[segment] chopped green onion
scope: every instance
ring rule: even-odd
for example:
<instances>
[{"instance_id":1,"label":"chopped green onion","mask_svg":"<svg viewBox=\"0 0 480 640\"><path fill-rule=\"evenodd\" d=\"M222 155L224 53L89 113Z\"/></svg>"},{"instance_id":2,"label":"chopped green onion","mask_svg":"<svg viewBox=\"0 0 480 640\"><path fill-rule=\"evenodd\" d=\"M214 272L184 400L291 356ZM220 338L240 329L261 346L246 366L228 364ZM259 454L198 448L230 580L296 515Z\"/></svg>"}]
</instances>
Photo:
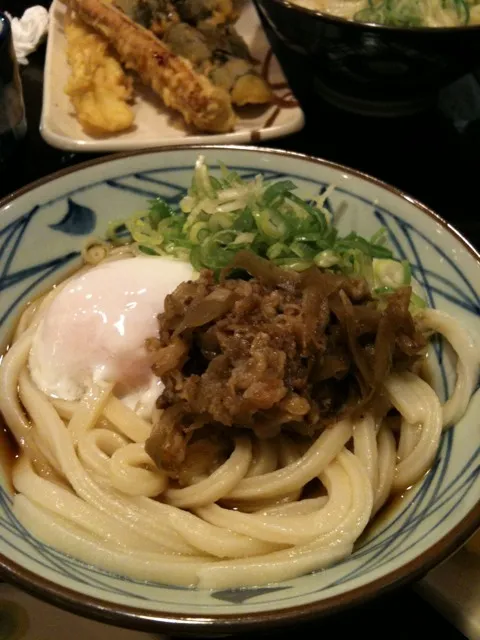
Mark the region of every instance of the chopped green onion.
<instances>
[{"instance_id":1,"label":"chopped green onion","mask_svg":"<svg viewBox=\"0 0 480 640\"><path fill-rule=\"evenodd\" d=\"M157 229L159 222L163 219L170 217L173 213L169 205L159 198L158 198L150 202L150 208L148 214L149 221L152 228Z\"/></svg>"},{"instance_id":2,"label":"chopped green onion","mask_svg":"<svg viewBox=\"0 0 480 640\"><path fill-rule=\"evenodd\" d=\"M253 231L256 227L254 219L250 208L246 207L243 211L237 212L233 218L233 222L232 227L240 232Z\"/></svg>"},{"instance_id":3,"label":"chopped green onion","mask_svg":"<svg viewBox=\"0 0 480 640\"><path fill-rule=\"evenodd\" d=\"M285 197L292 201L305 211L307 213L314 217L318 223L321 232L325 231L327 227L327 222L324 213L315 207L308 204L296 195L292 193L288 193Z\"/></svg>"},{"instance_id":4,"label":"chopped green onion","mask_svg":"<svg viewBox=\"0 0 480 640\"><path fill-rule=\"evenodd\" d=\"M249 245L253 242L255 238L255 234L254 233L244 232L245 233L241 233L233 240L232 245L241 245L239 244Z\"/></svg>"},{"instance_id":5,"label":"chopped green onion","mask_svg":"<svg viewBox=\"0 0 480 640\"><path fill-rule=\"evenodd\" d=\"M263 200L266 206L268 206L272 204L276 198L282 196L296 188L296 185L292 181L288 180L284 180L273 184L267 187L263 195Z\"/></svg>"},{"instance_id":6,"label":"chopped green onion","mask_svg":"<svg viewBox=\"0 0 480 640\"><path fill-rule=\"evenodd\" d=\"M280 216L272 210L265 210L261 211L255 211L252 213L258 228L266 238L270 239L279 240L285 236L287 231L287 227L281 216Z\"/></svg>"},{"instance_id":7,"label":"chopped green onion","mask_svg":"<svg viewBox=\"0 0 480 640\"><path fill-rule=\"evenodd\" d=\"M290 246L290 250L297 256L303 259L313 261L317 252L316 253L316 249L310 246L306 243L298 241L294 241Z\"/></svg>"},{"instance_id":8,"label":"chopped green onion","mask_svg":"<svg viewBox=\"0 0 480 640\"><path fill-rule=\"evenodd\" d=\"M374 284L378 287L386 286L389 287L396 288L409 285L411 281L411 272L409 264L403 261L401 262L390 259L378 259L374 258L372 262Z\"/></svg>"},{"instance_id":9,"label":"chopped green onion","mask_svg":"<svg viewBox=\"0 0 480 640\"><path fill-rule=\"evenodd\" d=\"M387 295L394 293L396 289L392 287L388 286L381 286L383 287L378 287L374 289L373 290L373 294L378 296Z\"/></svg>"},{"instance_id":10,"label":"chopped green onion","mask_svg":"<svg viewBox=\"0 0 480 640\"><path fill-rule=\"evenodd\" d=\"M217 179L213 176L210 176L210 182L212 186L215 191L219 191L223 188L222 185L221 181Z\"/></svg>"},{"instance_id":11,"label":"chopped green onion","mask_svg":"<svg viewBox=\"0 0 480 640\"><path fill-rule=\"evenodd\" d=\"M149 246L139 245L138 248L139 251L145 254L150 255L157 255L157 252L155 251L150 247Z\"/></svg>"},{"instance_id":12,"label":"chopped green onion","mask_svg":"<svg viewBox=\"0 0 480 640\"><path fill-rule=\"evenodd\" d=\"M412 291L410 300L411 302L411 306L415 307L417 309L423 309L427 307L427 304L425 300L420 297L420 296L413 292Z\"/></svg>"},{"instance_id":13,"label":"chopped green onion","mask_svg":"<svg viewBox=\"0 0 480 640\"><path fill-rule=\"evenodd\" d=\"M190 261L195 269L209 268L217 273L230 262L239 250L246 249L271 260L284 268L300 271L315 265L321 269L356 277L364 277L371 287L380 290L411 284L411 271L408 263L394 260L391 250L386 246L386 229L380 229L368 239L355 232L342 236L332 222L336 212L332 197L334 186L330 186L314 200L306 202L295 193L296 185L290 180L265 181L261 175L249 180L242 179L237 171L232 171L220 163L220 171L214 176L209 172L203 156L199 156L195 166L193 178L188 192L176 207L159 198L150 201L148 210L137 213L127 220L114 222L109 226L108 239L117 244L127 241L134 241L141 252L153 255L166 255Z\"/></svg>"},{"instance_id":14,"label":"chopped green onion","mask_svg":"<svg viewBox=\"0 0 480 640\"><path fill-rule=\"evenodd\" d=\"M281 254L288 255L289 251L289 247L283 243L278 242L271 245L267 250L266 255L271 261L282 256Z\"/></svg>"},{"instance_id":15,"label":"chopped green onion","mask_svg":"<svg viewBox=\"0 0 480 640\"><path fill-rule=\"evenodd\" d=\"M206 238L209 234L209 228L207 222L197 222L190 228L188 236L190 240L193 244L200 244L202 240Z\"/></svg>"},{"instance_id":16,"label":"chopped green onion","mask_svg":"<svg viewBox=\"0 0 480 640\"><path fill-rule=\"evenodd\" d=\"M193 246L190 252L190 261L193 267L197 272L201 271L204 266L202 262L201 250L200 246L196 245L198 246Z\"/></svg>"},{"instance_id":17,"label":"chopped green onion","mask_svg":"<svg viewBox=\"0 0 480 640\"><path fill-rule=\"evenodd\" d=\"M214 214L210 216L207 227L214 232L222 229L226 229L230 228L233 224L234 219L231 214L220 212Z\"/></svg>"},{"instance_id":18,"label":"chopped green onion","mask_svg":"<svg viewBox=\"0 0 480 640\"><path fill-rule=\"evenodd\" d=\"M402 261L402 262L404 273L404 285L410 285L411 283L412 276L410 263L407 260Z\"/></svg>"},{"instance_id":19,"label":"chopped green onion","mask_svg":"<svg viewBox=\"0 0 480 640\"><path fill-rule=\"evenodd\" d=\"M320 268L324 269L328 269L339 263L340 260L338 255L331 250L325 250L315 255L314 260L315 264Z\"/></svg>"},{"instance_id":20,"label":"chopped green onion","mask_svg":"<svg viewBox=\"0 0 480 640\"><path fill-rule=\"evenodd\" d=\"M298 259L292 258L286 258L284 259L278 259L274 261L277 265L285 267L299 272L304 271L311 267L312 263L309 261L303 261Z\"/></svg>"},{"instance_id":21,"label":"chopped green onion","mask_svg":"<svg viewBox=\"0 0 480 640\"><path fill-rule=\"evenodd\" d=\"M410 297L410 302L409 309L412 314L423 309L427 306L426 301L418 295L412 291ZM373 289L372 294L380 299L384 296L392 294L398 289L394 287L384 286Z\"/></svg>"},{"instance_id":22,"label":"chopped green onion","mask_svg":"<svg viewBox=\"0 0 480 640\"><path fill-rule=\"evenodd\" d=\"M201 194L207 198L214 198L216 194L212 184L209 177L207 168L205 164L203 156L199 156L196 162L194 174L194 180L197 194Z\"/></svg>"},{"instance_id":23,"label":"chopped green onion","mask_svg":"<svg viewBox=\"0 0 480 640\"><path fill-rule=\"evenodd\" d=\"M374 245L381 245L385 243L387 238L387 234L386 229L382 227L375 232L370 239L370 243Z\"/></svg>"}]
</instances>

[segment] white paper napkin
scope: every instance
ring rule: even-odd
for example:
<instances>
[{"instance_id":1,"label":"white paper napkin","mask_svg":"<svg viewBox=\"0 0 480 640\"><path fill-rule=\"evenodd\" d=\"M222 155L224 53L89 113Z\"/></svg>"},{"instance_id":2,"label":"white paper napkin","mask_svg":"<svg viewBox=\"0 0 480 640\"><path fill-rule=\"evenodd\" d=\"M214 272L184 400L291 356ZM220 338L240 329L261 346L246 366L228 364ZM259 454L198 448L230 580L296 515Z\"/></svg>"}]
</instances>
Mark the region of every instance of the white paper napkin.
<instances>
[{"instance_id":1,"label":"white paper napkin","mask_svg":"<svg viewBox=\"0 0 480 640\"><path fill-rule=\"evenodd\" d=\"M21 18L13 18L7 13L11 23L12 35L14 48L19 64L26 65L28 64L27 56L37 49L38 46L47 34L49 17L48 12L43 6L34 6L27 9Z\"/></svg>"}]
</instances>

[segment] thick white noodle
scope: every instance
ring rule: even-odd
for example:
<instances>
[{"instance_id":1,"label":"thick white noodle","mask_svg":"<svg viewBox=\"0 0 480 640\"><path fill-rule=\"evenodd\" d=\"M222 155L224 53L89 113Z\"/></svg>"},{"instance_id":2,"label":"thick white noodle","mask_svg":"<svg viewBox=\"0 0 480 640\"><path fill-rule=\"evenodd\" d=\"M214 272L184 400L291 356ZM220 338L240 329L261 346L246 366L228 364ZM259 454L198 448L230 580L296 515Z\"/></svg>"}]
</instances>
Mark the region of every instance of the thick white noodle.
<instances>
[{"instance_id":1,"label":"thick white noodle","mask_svg":"<svg viewBox=\"0 0 480 640\"><path fill-rule=\"evenodd\" d=\"M190 547L175 536L161 518L153 520L142 514L135 503L135 499L121 494L113 490L102 488L98 485L82 465L76 454L71 436L61 419L43 394L32 383L25 369L20 376L20 387L23 401L34 421L35 427L42 431L56 458L60 462L59 471L68 481L78 495L101 511L109 513L127 527L141 526L145 528L144 535L154 540L158 538L165 547L173 551L190 552Z\"/></svg>"},{"instance_id":2,"label":"thick white noodle","mask_svg":"<svg viewBox=\"0 0 480 640\"><path fill-rule=\"evenodd\" d=\"M441 311L429 309L422 313L421 320L423 327L434 331L442 335L451 345L457 355L456 376L455 386L453 392L443 406L443 427L445 428L454 424L462 417L465 412L473 391L478 381L480 362L480 345L472 337L462 324L452 317Z\"/></svg>"},{"instance_id":3,"label":"thick white noodle","mask_svg":"<svg viewBox=\"0 0 480 640\"><path fill-rule=\"evenodd\" d=\"M207 588L221 588L247 586L277 581L279 573L286 580L323 567L347 555L351 552L353 544L365 528L370 517L373 501L372 489L364 467L354 455L345 450L338 455L338 462L332 463L332 467L340 465L350 478L351 506L347 514L338 527L306 544L300 545L286 550L273 552L267 555L244 560L242 563L237 564L233 561L222 562L199 569L199 586Z\"/></svg>"},{"instance_id":4,"label":"thick white noodle","mask_svg":"<svg viewBox=\"0 0 480 640\"><path fill-rule=\"evenodd\" d=\"M267 440L256 439L253 444L253 448L252 461L245 477L250 477L259 476L274 471L278 468L278 446L277 439Z\"/></svg>"},{"instance_id":5,"label":"thick white noodle","mask_svg":"<svg viewBox=\"0 0 480 640\"><path fill-rule=\"evenodd\" d=\"M21 523L37 537L44 542L71 556L114 573L120 573L139 580L148 580L188 587L196 585L198 569L207 563L200 557L185 557L174 555L164 555L138 550L127 553L89 534L62 517L52 518L50 514L21 494L15 496L14 512Z\"/></svg>"},{"instance_id":6,"label":"thick white noodle","mask_svg":"<svg viewBox=\"0 0 480 640\"><path fill-rule=\"evenodd\" d=\"M78 440L87 432L94 428L100 417L109 398L114 385L111 383L104 383L100 384L95 384L90 387L85 394L81 402L78 402L75 410L68 424L68 429L71 435L72 440L75 446L78 444Z\"/></svg>"},{"instance_id":7,"label":"thick white noodle","mask_svg":"<svg viewBox=\"0 0 480 640\"><path fill-rule=\"evenodd\" d=\"M382 426L379 431L377 440L378 442L378 482L374 494L374 500L372 512L374 515L384 505L390 495L395 475L396 467L396 445L394 436L391 430Z\"/></svg>"},{"instance_id":8,"label":"thick white noodle","mask_svg":"<svg viewBox=\"0 0 480 640\"><path fill-rule=\"evenodd\" d=\"M326 495L315 498L307 498L291 503L269 507L259 510L260 515L269 515L282 517L287 516L296 516L310 514L316 512L325 506L329 499L327 495Z\"/></svg>"},{"instance_id":9,"label":"thick white noodle","mask_svg":"<svg viewBox=\"0 0 480 640\"><path fill-rule=\"evenodd\" d=\"M144 450L153 425L135 414L113 395L112 385L93 385L79 403L47 398L33 383L27 367L32 336L57 289L25 310L16 331L15 338L0 367L0 409L24 452L14 470L14 512L21 522L42 541L85 562L135 579L215 589L254 586L289 579L327 566L347 556L372 517L395 491L402 491L421 478L431 465L439 445L442 426L456 422L465 410L478 376L479 353L476 345L452 318L431 309L422 313L423 326L444 335L458 355L456 389L442 408L435 392L419 377L410 373L392 374L384 384L391 403L402 416L398 447L387 419L377 431L373 416L365 415L357 424L345 419L325 429L310 442L283 434L271 440L257 440L250 431L236 437L234 450L228 459L207 477L185 488L170 484L166 473L156 467ZM121 248L111 259L131 256Z\"/></svg>"},{"instance_id":10,"label":"thick white noodle","mask_svg":"<svg viewBox=\"0 0 480 640\"><path fill-rule=\"evenodd\" d=\"M109 570L117 571L119 567L133 577L152 580L159 576L170 583L211 587L212 572L217 588L238 586L239 577L243 584L256 584L263 581L260 576L265 572L269 582L284 579L325 566L350 553L354 540L360 535L369 519L372 505L372 494L369 480L363 467L353 454L345 451L332 466L342 467L349 477L350 508L336 530L318 538L309 544L283 551L272 551L266 555L258 554L251 560L237 558L233 561L215 563L200 557L172 557L167 554L138 549L138 544L126 551L120 547L128 540L120 540L113 545L102 540L106 532L101 530L102 523L89 516L88 508L82 513L84 503L67 491L63 490L49 498L51 491L42 486L40 492L35 484L30 489L32 496L30 500L24 495L18 495L15 500L15 511L20 520L41 539L70 554ZM18 472L17 480L28 491L29 478L21 478L29 472L25 465ZM41 499L58 512L53 519L44 503L41 507L33 500L33 495L42 495ZM74 499L75 505L68 504L70 498ZM50 484L40 479L42 483Z\"/></svg>"},{"instance_id":11,"label":"thick white noodle","mask_svg":"<svg viewBox=\"0 0 480 640\"><path fill-rule=\"evenodd\" d=\"M217 505L213 504L196 510L197 515L210 523L259 539L280 544L289 544L296 545L333 530L344 518L351 505L351 499L349 479L344 470L333 462L325 469L325 480L331 487L325 506L312 514L301 516L281 516L269 515L263 516L257 513L245 513L224 509Z\"/></svg>"},{"instance_id":12,"label":"thick white noodle","mask_svg":"<svg viewBox=\"0 0 480 640\"><path fill-rule=\"evenodd\" d=\"M134 442L144 443L151 433L152 425L139 416L114 396L110 396L109 400L105 407L103 414L105 418L111 422L118 430Z\"/></svg>"},{"instance_id":13,"label":"thick white noodle","mask_svg":"<svg viewBox=\"0 0 480 640\"><path fill-rule=\"evenodd\" d=\"M125 446L115 451L111 456L109 466L111 483L114 488L127 495L137 496L141 495L149 497L155 497L161 495L167 487L168 483L168 477L166 473L158 469L145 451L144 445L140 443L130 443Z\"/></svg>"},{"instance_id":14,"label":"thick white noodle","mask_svg":"<svg viewBox=\"0 0 480 640\"><path fill-rule=\"evenodd\" d=\"M102 428L96 428L84 434L78 441L78 454L79 458L87 470L98 476L106 478L110 478L110 460L112 455L119 449L123 448L128 444L128 440L121 435L110 430Z\"/></svg>"},{"instance_id":15,"label":"thick white noodle","mask_svg":"<svg viewBox=\"0 0 480 640\"><path fill-rule=\"evenodd\" d=\"M177 489L169 489L165 494L166 501L173 506L190 509L212 503L217 501L229 493L245 476L252 460L251 442L249 438L239 435L235 440L235 448L226 462L218 468L208 477L188 487Z\"/></svg>"},{"instance_id":16,"label":"thick white noodle","mask_svg":"<svg viewBox=\"0 0 480 640\"><path fill-rule=\"evenodd\" d=\"M422 428L421 424L411 424L403 418L401 422L399 441L397 453L398 460L402 460L408 457L411 453L420 439Z\"/></svg>"},{"instance_id":17,"label":"thick white noodle","mask_svg":"<svg viewBox=\"0 0 480 640\"><path fill-rule=\"evenodd\" d=\"M353 433L354 453L360 459L364 465L371 483L374 493L378 482L378 462L377 437L375 421L373 415L368 415L353 425Z\"/></svg>"},{"instance_id":18,"label":"thick white noodle","mask_svg":"<svg viewBox=\"0 0 480 640\"><path fill-rule=\"evenodd\" d=\"M239 558L262 555L278 549L283 546L236 533L230 529L213 525L197 516L184 511L173 509L169 514L169 523L182 537L200 552L206 553L216 558Z\"/></svg>"},{"instance_id":19,"label":"thick white noodle","mask_svg":"<svg viewBox=\"0 0 480 640\"><path fill-rule=\"evenodd\" d=\"M24 333L10 348L4 357L0 369L0 410L4 418L15 438L19 443L23 444L28 435L30 428L30 423L21 405L17 390L20 373L24 367L31 347L32 339L32 332Z\"/></svg>"},{"instance_id":20,"label":"thick white noodle","mask_svg":"<svg viewBox=\"0 0 480 640\"><path fill-rule=\"evenodd\" d=\"M438 396L426 382L414 374L405 372L401 374L391 374L385 383L386 389L392 403L407 422L411 424L418 424L422 426L420 438L415 446L408 456L398 462L393 485L394 490L402 490L409 487L420 479L432 465L439 446L442 428L442 409Z\"/></svg>"},{"instance_id":21,"label":"thick white noodle","mask_svg":"<svg viewBox=\"0 0 480 640\"><path fill-rule=\"evenodd\" d=\"M244 478L228 495L229 499L240 500L253 500L271 498L301 488L318 475L335 458L352 435L352 426L350 420L343 420L335 425L335 429L326 428L305 454L289 465L283 468L258 477Z\"/></svg>"},{"instance_id":22,"label":"thick white noodle","mask_svg":"<svg viewBox=\"0 0 480 640\"><path fill-rule=\"evenodd\" d=\"M55 431L49 426L52 423L58 422L65 430L65 425L58 416L53 406L42 392L38 391L34 385L27 370L24 368L21 372L18 379L18 394L24 406L32 420L35 427L36 435L43 445L42 451L57 472L63 472L62 468L61 451L55 438Z\"/></svg>"},{"instance_id":23,"label":"thick white noodle","mask_svg":"<svg viewBox=\"0 0 480 640\"><path fill-rule=\"evenodd\" d=\"M166 473L157 468L150 457L145 451L145 446L139 442L132 442L124 447L115 451L110 459L110 481L115 488L128 496L147 496L153 498L162 494L168 486L168 477Z\"/></svg>"},{"instance_id":24,"label":"thick white noodle","mask_svg":"<svg viewBox=\"0 0 480 640\"><path fill-rule=\"evenodd\" d=\"M34 472L29 461L25 457L16 465L13 475L13 482L16 490L41 507L67 519L82 529L117 546L127 549L160 550L161 545L145 538L138 532L120 526L107 514L100 512L70 491L38 476Z\"/></svg>"}]
</instances>

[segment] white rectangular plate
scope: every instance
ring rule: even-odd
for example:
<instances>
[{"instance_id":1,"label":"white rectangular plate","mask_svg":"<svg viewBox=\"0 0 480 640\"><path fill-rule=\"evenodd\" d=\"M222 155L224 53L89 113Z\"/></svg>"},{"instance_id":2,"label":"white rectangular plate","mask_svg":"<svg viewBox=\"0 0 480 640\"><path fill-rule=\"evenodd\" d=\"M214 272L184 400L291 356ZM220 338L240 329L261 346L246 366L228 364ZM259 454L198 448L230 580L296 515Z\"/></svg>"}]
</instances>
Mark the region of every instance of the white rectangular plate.
<instances>
[{"instance_id":1,"label":"white rectangular plate","mask_svg":"<svg viewBox=\"0 0 480 640\"><path fill-rule=\"evenodd\" d=\"M66 43L63 27L66 7L58 0L54 0L51 6L44 80L43 104L40 130L43 137L50 145L66 150L92 152L122 151L180 144L215 143L248 143L280 137L300 130L304 124L304 115L289 87L282 70L270 47L253 4L248 0L244 5L235 27L246 42L254 58L260 62L260 69L266 68L266 75L277 97L282 99L278 105L274 104L266 107L250 107L242 110L234 131L226 134L201 134L185 130L180 124L181 118L163 106L160 100L143 87L136 87L134 108L135 123L132 129L123 133L102 137L93 137L84 132L76 118L69 98L64 92L69 74L69 66L66 59Z\"/></svg>"}]
</instances>

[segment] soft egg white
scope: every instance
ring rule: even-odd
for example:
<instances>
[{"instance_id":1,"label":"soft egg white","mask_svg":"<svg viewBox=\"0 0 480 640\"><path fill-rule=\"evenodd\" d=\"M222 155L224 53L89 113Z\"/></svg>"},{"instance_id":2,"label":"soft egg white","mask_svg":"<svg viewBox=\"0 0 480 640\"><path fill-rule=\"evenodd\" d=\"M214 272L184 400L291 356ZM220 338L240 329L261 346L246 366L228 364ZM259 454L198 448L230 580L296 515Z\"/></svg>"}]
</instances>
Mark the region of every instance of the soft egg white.
<instances>
[{"instance_id":1,"label":"soft egg white","mask_svg":"<svg viewBox=\"0 0 480 640\"><path fill-rule=\"evenodd\" d=\"M52 301L35 334L29 357L29 368L35 384L47 395L66 400L79 400L93 383L104 381L116 384L114 391L131 409L148 418L162 389L161 382L153 375L145 344L146 339L157 335L158 328L156 316L163 311L165 297L181 283L192 278L194 272L190 264L167 258L141 256L104 263L70 280Z\"/></svg>"}]
</instances>

